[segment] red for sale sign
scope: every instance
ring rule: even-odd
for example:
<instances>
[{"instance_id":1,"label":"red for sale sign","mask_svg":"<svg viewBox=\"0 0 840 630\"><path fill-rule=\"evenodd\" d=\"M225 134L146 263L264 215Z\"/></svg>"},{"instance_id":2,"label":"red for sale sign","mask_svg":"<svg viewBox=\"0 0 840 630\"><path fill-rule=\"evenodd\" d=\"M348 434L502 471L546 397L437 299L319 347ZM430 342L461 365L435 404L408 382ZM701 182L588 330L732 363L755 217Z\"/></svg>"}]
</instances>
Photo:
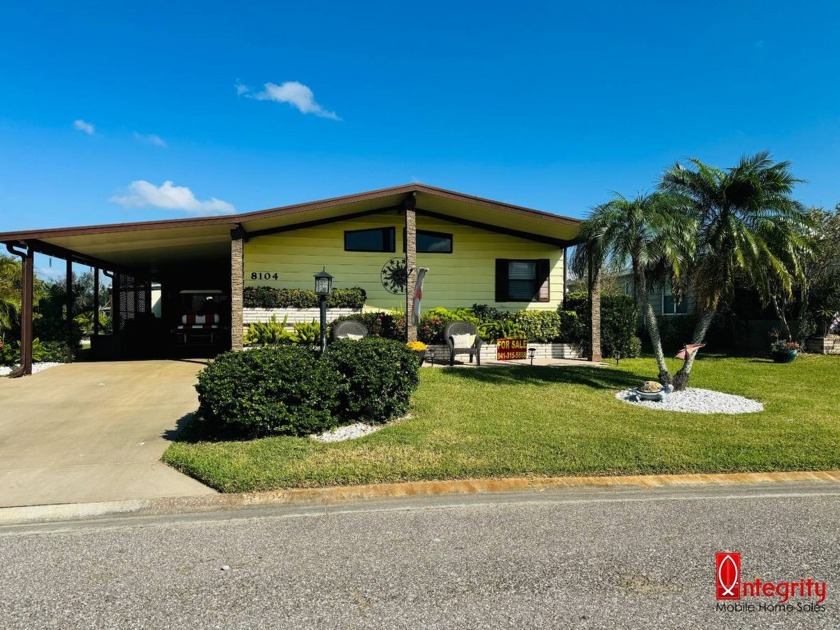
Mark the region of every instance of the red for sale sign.
<instances>
[{"instance_id":1,"label":"red for sale sign","mask_svg":"<svg viewBox=\"0 0 840 630\"><path fill-rule=\"evenodd\" d=\"M509 339L498 339L496 347L497 349L497 360L502 361L520 359L525 359L527 352L527 339L513 338Z\"/></svg>"}]
</instances>

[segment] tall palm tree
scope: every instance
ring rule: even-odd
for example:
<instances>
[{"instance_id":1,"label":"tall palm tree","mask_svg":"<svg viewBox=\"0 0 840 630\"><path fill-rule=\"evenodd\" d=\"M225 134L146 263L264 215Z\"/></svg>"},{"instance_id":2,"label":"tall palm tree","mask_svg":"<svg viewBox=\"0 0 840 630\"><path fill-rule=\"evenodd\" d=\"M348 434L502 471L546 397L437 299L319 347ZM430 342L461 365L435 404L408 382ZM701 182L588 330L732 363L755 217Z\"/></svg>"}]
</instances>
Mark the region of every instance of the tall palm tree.
<instances>
[{"instance_id":1,"label":"tall palm tree","mask_svg":"<svg viewBox=\"0 0 840 630\"><path fill-rule=\"evenodd\" d=\"M794 185L802 181L792 177L789 162L773 162L768 152L761 152L751 156L742 157L738 165L726 170L707 165L697 159L690 159L693 168L685 168L677 164L663 174L660 187L676 204L695 217L697 224L697 252L690 269L685 270L695 292L700 313L691 343L702 343L719 305L729 303L734 295L736 275L740 274L747 278L765 300L770 299L772 285L776 283L789 295L794 279L802 274L797 252L808 244L800 225L807 220L802 206L791 198ZM684 389L688 384L695 353L687 353L684 364L674 377L675 389Z\"/></svg>"},{"instance_id":2,"label":"tall palm tree","mask_svg":"<svg viewBox=\"0 0 840 630\"><path fill-rule=\"evenodd\" d=\"M647 296L649 283L654 280L667 280L677 284L687 260L691 255L689 249L695 241L692 237L693 221L683 211L683 205L670 202L666 193L640 194L633 200L617 194L609 202L595 207L582 227L581 236L584 245L577 250L572 262L576 272L581 275L591 253L595 252L594 259L602 265L608 261L619 267L626 267L629 261L633 277L634 297L638 312L642 314L657 362L660 382L671 383L671 376L665 362L656 316ZM661 270L659 274L654 273L657 269Z\"/></svg>"}]
</instances>

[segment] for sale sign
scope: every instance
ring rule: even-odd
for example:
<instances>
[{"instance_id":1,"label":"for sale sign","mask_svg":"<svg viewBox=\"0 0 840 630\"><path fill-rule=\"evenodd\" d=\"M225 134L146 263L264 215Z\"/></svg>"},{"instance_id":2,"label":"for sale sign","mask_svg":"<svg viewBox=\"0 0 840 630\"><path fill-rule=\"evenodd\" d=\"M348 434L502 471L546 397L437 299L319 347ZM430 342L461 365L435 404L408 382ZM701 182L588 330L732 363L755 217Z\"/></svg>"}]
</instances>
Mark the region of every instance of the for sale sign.
<instances>
[{"instance_id":1,"label":"for sale sign","mask_svg":"<svg viewBox=\"0 0 840 630\"><path fill-rule=\"evenodd\" d=\"M527 339L521 338L513 338L509 339L497 339L497 360L502 361L508 360L525 359L527 352Z\"/></svg>"}]
</instances>

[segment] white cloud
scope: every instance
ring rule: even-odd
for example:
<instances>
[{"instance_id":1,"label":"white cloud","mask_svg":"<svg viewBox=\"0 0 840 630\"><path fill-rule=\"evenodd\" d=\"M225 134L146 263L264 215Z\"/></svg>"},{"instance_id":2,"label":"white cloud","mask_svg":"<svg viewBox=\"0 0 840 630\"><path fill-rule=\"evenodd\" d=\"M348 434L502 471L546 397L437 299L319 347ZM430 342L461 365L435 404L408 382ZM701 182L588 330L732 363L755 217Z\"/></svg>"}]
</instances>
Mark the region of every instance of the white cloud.
<instances>
[{"instance_id":1,"label":"white cloud","mask_svg":"<svg viewBox=\"0 0 840 630\"><path fill-rule=\"evenodd\" d=\"M81 119L78 119L74 121L73 125L75 129L83 132L89 135L95 135L95 126L91 123L89 123Z\"/></svg>"},{"instance_id":2,"label":"white cloud","mask_svg":"<svg viewBox=\"0 0 840 630\"><path fill-rule=\"evenodd\" d=\"M167 145L165 141L159 136L155 134L151 134L145 135L135 132L134 131L133 135L136 140L143 143L151 144L155 146L162 147L166 147Z\"/></svg>"},{"instance_id":3,"label":"white cloud","mask_svg":"<svg viewBox=\"0 0 840 630\"><path fill-rule=\"evenodd\" d=\"M236 85L238 95L245 96L259 100L264 100L289 104L305 114L313 114L317 116L334 120L340 120L336 113L325 109L315 101L314 94L309 87L296 81L289 81L279 85L270 82L265 84L263 91L253 94L247 86L240 84Z\"/></svg>"},{"instance_id":4,"label":"white cloud","mask_svg":"<svg viewBox=\"0 0 840 630\"><path fill-rule=\"evenodd\" d=\"M127 207L149 207L173 210L179 210L197 214L226 214L235 212L235 207L230 203L214 198L202 201L198 200L190 189L184 186L175 186L172 181L167 180L159 187L145 180L136 180L129 185L126 194L112 196L109 201Z\"/></svg>"}]
</instances>

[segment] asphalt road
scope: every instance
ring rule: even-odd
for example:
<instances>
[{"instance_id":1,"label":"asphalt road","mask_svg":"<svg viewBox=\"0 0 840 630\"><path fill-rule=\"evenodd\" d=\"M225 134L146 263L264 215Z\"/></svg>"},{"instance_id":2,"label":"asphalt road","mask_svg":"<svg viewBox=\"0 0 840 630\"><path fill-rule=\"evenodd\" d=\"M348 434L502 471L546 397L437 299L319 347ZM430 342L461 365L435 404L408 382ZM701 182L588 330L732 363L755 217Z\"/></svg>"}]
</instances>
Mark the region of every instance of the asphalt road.
<instances>
[{"instance_id":1,"label":"asphalt road","mask_svg":"<svg viewBox=\"0 0 840 630\"><path fill-rule=\"evenodd\" d=\"M0 528L0 628L730 628L840 628L840 490L829 484L799 484L790 486L693 489L583 489L487 496L445 497L324 507L264 507L215 513L113 518L97 521ZM822 612L798 611L797 606L814 600L792 598L794 611L719 612L714 609L714 553L722 550L741 551L743 579L779 582L807 578L828 583ZM776 598L752 598L752 604L778 603Z\"/></svg>"}]
</instances>

